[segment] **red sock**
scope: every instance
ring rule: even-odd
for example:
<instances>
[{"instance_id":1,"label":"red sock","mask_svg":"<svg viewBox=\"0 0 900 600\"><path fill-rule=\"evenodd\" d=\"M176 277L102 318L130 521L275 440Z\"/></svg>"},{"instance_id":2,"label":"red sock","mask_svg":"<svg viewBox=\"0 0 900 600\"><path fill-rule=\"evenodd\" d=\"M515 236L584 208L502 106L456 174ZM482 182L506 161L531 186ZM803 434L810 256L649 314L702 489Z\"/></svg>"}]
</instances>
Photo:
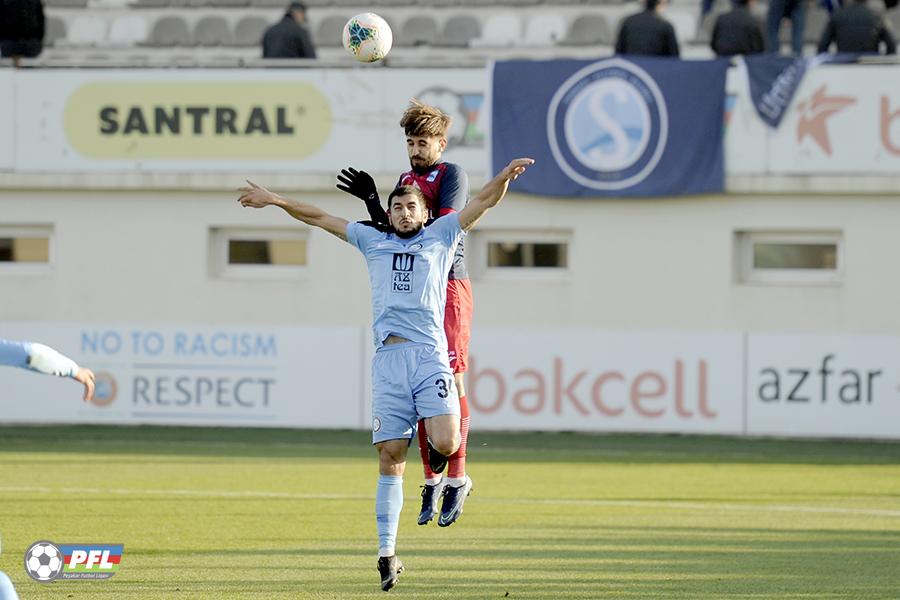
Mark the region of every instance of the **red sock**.
<instances>
[{"instance_id":1,"label":"red sock","mask_svg":"<svg viewBox=\"0 0 900 600\"><path fill-rule=\"evenodd\" d=\"M438 478L440 475L434 473L429 466L429 455L427 441L427 432L426 432L424 420L420 420L418 423L418 441L421 459L423 466L424 476L426 480Z\"/></svg>"},{"instance_id":2,"label":"red sock","mask_svg":"<svg viewBox=\"0 0 900 600\"><path fill-rule=\"evenodd\" d=\"M465 476L467 438L468 438L470 418L468 405L466 396L460 397L461 420L460 435L461 440L460 445L457 451L449 457L447 471L448 478L461 478Z\"/></svg>"}]
</instances>

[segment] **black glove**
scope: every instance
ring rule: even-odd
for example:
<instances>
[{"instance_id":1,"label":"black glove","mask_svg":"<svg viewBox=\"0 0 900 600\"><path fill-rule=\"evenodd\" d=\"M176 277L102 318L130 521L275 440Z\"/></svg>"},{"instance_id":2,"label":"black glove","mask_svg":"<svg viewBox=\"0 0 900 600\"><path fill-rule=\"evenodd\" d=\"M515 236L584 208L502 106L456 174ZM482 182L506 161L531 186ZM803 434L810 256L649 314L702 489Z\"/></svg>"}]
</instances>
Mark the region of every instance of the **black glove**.
<instances>
[{"instance_id":1,"label":"black glove","mask_svg":"<svg viewBox=\"0 0 900 600\"><path fill-rule=\"evenodd\" d=\"M386 213L380 204L380 200L374 180L367 172L355 170L352 166L341 170L341 174L337 176L339 183L335 186L340 190L359 198L365 202L368 213L374 222L385 225L389 223Z\"/></svg>"}]
</instances>

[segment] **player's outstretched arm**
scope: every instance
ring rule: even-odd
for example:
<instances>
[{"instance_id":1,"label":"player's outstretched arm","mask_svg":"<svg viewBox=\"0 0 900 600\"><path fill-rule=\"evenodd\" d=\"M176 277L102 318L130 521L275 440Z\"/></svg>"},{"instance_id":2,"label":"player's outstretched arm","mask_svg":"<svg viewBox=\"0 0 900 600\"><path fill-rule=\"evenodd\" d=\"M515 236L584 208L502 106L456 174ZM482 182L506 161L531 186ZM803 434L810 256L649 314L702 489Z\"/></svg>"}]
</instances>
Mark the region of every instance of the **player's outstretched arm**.
<instances>
[{"instance_id":1,"label":"player's outstretched arm","mask_svg":"<svg viewBox=\"0 0 900 600\"><path fill-rule=\"evenodd\" d=\"M459 213L460 224L463 230L468 231L473 228L479 219L491 208L497 205L505 195L510 181L515 180L520 174L524 173L527 167L535 162L530 158L519 158L513 160L479 191Z\"/></svg>"},{"instance_id":2,"label":"player's outstretched arm","mask_svg":"<svg viewBox=\"0 0 900 600\"><path fill-rule=\"evenodd\" d=\"M241 194L238 200L244 207L260 208L271 205L279 207L296 219L313 226L318 227L346 241L346 228L348 224L347 220L331 215L315 206L280 196L248 180L249 185L238 189Z\"/></svg>"},{"instance_id":3,"label":"player's outstretched arm","mask_svg":"<svg viewBox=\"0 0 900 600\"><path fill-rule=\"evenodd\" d=\"M31 342L18 342L4 339L0 339L0 364L24 368L51 375L73 378L84 386L83 400L90 401L93 397L95 387L93 371L79 367L73 360L50 347L42 344Z\"/></svg>"}]
</instances>

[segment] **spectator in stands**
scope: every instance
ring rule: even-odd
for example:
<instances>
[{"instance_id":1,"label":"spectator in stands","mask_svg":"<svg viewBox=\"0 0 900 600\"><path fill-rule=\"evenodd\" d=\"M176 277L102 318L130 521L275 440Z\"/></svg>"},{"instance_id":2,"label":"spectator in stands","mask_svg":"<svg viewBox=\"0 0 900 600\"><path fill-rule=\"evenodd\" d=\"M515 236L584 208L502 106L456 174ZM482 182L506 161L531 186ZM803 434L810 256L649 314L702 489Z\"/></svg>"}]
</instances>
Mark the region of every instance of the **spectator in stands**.
<instances>
[{"instance_id":1,"label":"spectator in stands","mask_svg":"<svg viewBox=\"0 0 900 600\"><path fill-rule=\"evenodd\" d=\"M885 47L885 54L896 54L896 40L890 27L882 15L877 14L867 6L867 0L853 0L832 15L823 32L818 47L818 53L828 52L832 42L836 44L838 53L879 53L881 42Z\"/></svg>"},{"instance_id":2,"label":"spectator in stands","mask_svg":"<svg viewBox=\"0 0 900 600\"><path fill-rule=\"evenodd\" d=\"M263 51L263 58L316 58L316 54L306 20L306 7L302 2L294 1L289 5L285 14L281 20L267 29L262 39Z\"/></svg>"},{"instance_id":3,"label":"spectator in stands","mask_svg":"<svg viewBox=\"0 0 900 600\"><path fill-rule=\"evenodd\" d=\"M17 67L22 57L33 58L38 56L43 48L43 40L45 33L45 20L42 0L0 0L0 55L4 58L12 58Z\"/></svg>"},{"instance_id":4,"label":"spectator in stands","mask_svg":"<svg viewBox=\"0 0 900 600\"><path fill-rule=\"evenodd\" d=\"M807 0L770 0L767 16L767 43L769 52L778 53L780 49L779 30L783 20L788 18L791 22L791 41L792 51L795 56L802 56L803 50L806 4Z\"/></svg>"},{"instance_id":5,"label":"spectator in stands","mask_svg":"<svg viewBox=\"0 0 900 600\"><path fill-rule=\"evenodd\" d=\"M713 30L710 45L717 56L726 56L754 54L763 52L765 48L762 26L759 20L751 12L756 0L735 0L732 10L719 16L716 20Z\"/></svg>"},{"instance_id":6,"label":"spectator in stands","mask_svg":"<svg viewBox=\"0 0 900 600\"><path fill-rule=\"evenodd\" d=\"M623 22L618 34L615 49L616 54L668 56L679 57L679 47L672 24L660 15L661 11L667 4L669 0L645 0L645 11L627 17Z\"/></svg>"}]
</instances>

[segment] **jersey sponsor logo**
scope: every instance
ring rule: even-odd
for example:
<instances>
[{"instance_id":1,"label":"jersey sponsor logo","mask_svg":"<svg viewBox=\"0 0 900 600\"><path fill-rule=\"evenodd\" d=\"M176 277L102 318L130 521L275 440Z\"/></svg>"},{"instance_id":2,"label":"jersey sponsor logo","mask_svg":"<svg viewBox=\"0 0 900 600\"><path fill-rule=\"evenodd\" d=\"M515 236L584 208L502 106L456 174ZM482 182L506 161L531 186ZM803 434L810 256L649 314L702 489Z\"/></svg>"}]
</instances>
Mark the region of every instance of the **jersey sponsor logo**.
<instances>
[{"instance_id":1,"label":"jersey sponsor logo","mask_svg":"<svg viewBox=\"0 0 900 600\"><path fill-rule=\"evenodd\" d=\"M551 100L547 120L547 131L553 156L561 170L573 180L584 186L600 190L618 190L634 186L648 177L657 166L665 148L668 134L668 113L661 90L646 71L626 60L614 58L594 63L573 74L558 90Z\"/></svg>"},{"instance_id":2,"label":"jersey sponsor logo","mask_svg":"<svg viewBox=\"0 0 900 600\"><path fill-rule=\"evenodd\" d=\"M413 281L413 268L415 257L414 255L405 253L395 253L393 257L392 274L392 291L399 293L412 293Z\"/></svg>"},{"instance_id":3,"label":"jersey sponsor logo","mask_svg":"<svg viewBox=\"0 0 900 600\"><path fill-rule=\"evenodd\" d=\"M428 176L426 180L428 182L434 182L439 174L439 170L436 169L431 172Z\"/></svg>"}]
</instances>

